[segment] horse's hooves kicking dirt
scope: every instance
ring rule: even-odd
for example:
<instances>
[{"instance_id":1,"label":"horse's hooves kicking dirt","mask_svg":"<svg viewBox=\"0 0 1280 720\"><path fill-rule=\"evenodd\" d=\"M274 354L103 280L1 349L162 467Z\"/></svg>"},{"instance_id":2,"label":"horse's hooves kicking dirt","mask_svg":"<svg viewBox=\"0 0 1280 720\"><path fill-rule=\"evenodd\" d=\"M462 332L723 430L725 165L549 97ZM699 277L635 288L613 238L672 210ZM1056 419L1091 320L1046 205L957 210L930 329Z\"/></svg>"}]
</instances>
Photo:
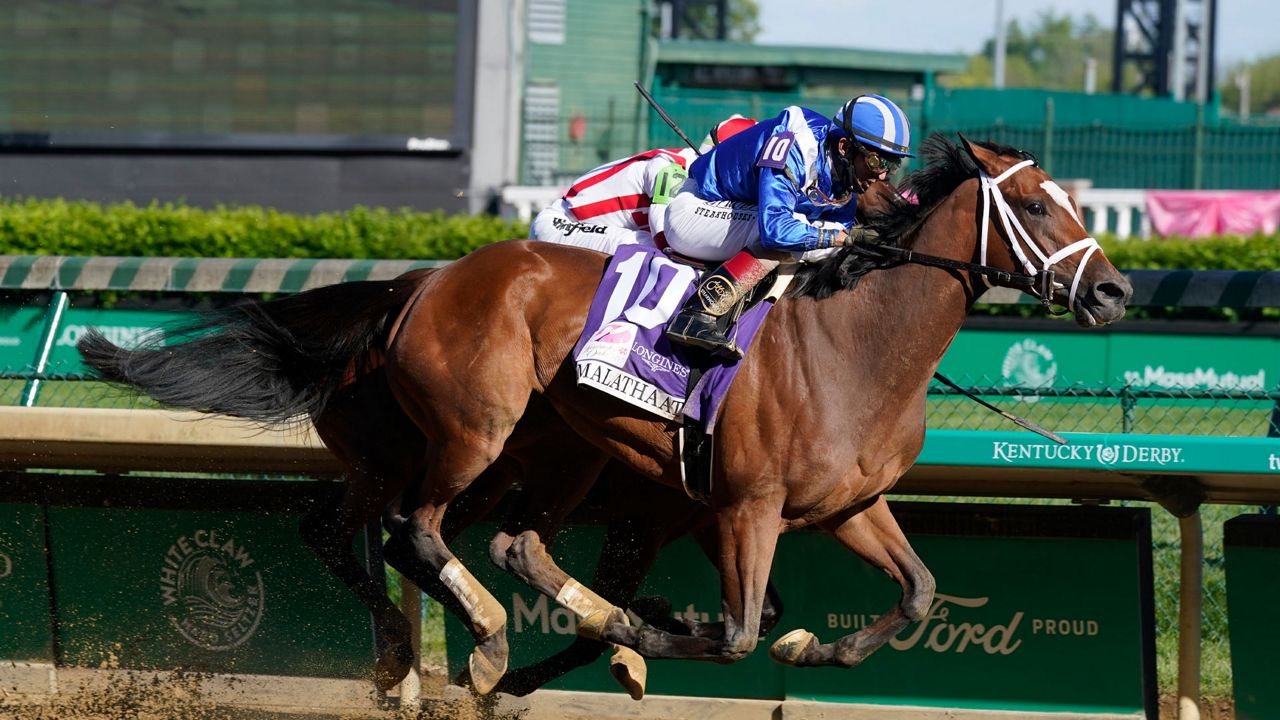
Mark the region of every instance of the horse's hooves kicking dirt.
<instances>
[{"instance_id":1,"label":"horse's hooves kicking dirt","mask_svg":"<svg viewBox=\"0 0 1280 720\"><path fill-rule=\"evenodd\" d=\"M644 659L633 650L623 647L618 647L610 660L610 672L618 682L629 694L635 700L640 700L644 696L647 680L647 666Z\"/></svg>"},{"instance_id":2,"label":"horse's hooves kicking dirt","mask_svg":"<svg viewBox=\"0 0 1280 720\"><path fill-rule=\"evenodd\" d=\"M470 656L469 663L470 678L475 692L482 695L491 692L506 672L508 665L508 647L505 634L505 625L501 630L480 642Z\"/></svg>"},{"instance_id":3,"label":"horse's hooves kicking dirt","mask_svg":"<svg viewBox=\"0 0 1280 720\"><path fill-rule=\"evenodd\" d=\"M771 657L776 661L786 665L795 665L808 648L818 640L815 634L803 629L796 629L785 634L772 645L769 652Z\"/></svg>"},{"instance_id":4,"label":"horse's hooves kicking dirt","mask_svg":"<svg viewBox=\"0 0 1280 720\"><path fill-rule=\"evenodd\" d=\"M398 685L406 676L414 664L414 655L410 645L405 643L389 646L378 660L375 666L373 679L378 690L382 692L386 692Z\"/></svg>"}]
</instances>

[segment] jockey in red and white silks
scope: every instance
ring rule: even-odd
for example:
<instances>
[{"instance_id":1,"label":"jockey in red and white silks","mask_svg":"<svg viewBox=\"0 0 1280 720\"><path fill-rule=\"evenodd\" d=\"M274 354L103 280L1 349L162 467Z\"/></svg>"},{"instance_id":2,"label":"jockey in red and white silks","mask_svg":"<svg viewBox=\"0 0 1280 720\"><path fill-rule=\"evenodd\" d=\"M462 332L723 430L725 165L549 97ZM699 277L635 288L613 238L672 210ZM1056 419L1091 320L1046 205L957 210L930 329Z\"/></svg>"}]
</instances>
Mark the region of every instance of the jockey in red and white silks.
<instances>
[{"instance_id":1,"label":"jockey in red and white silks","mask_svg":"<svg viewBox=\"0 0 1280 720\"><path fill-rule=\"evenodd\" d=\"M669 199L685 180L687 165L694 155L693 150L655 149L596 168L575 181L563 197L539 213L531 225L531 238L552 242L580 246L611 254L621 245L631 244L655 245L653 234L662 232L662 217Z\"/></svg>"},{"instance_id":2,"label":"jockey in red and white silks","mask_svg":"<svg viewBox=\"0 0 1280 720\"><path fill-rule=\"evenodd\" d=\"M691 149L655 149L603 165L579 177L561 198L540 212L531 225L530 238L584 247L612 255L621 244L642 244L665 249L664 222L667 204L686 179L688 166L698 155ZM754 124L754 120L735 116L716 125L703 143L702 152L708 152L721 141Z\"/></svg>"}]
</instances>

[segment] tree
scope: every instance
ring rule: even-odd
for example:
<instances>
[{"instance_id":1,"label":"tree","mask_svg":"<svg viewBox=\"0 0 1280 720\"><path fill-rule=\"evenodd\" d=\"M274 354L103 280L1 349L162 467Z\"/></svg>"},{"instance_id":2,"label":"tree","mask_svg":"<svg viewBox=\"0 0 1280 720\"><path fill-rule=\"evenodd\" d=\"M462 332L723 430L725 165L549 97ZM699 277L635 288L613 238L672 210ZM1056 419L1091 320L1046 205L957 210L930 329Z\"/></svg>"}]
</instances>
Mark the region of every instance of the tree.
<instances>
[{"instance_id":1,"label":"tree","mask_svg":"<svg viewBox=\"0 0 1280 720\"><path fill-rule=\"evenodd\" d=\"M1060 16L1053 11L1042 12L1029 29L1024 30L1017 19L1010 20L1006 34L1006 87L1034 87L1046 89L1084 90L1087 58L1093 58L1097 64L1096 88L1109 87L1111 79L1113 31L1102 26L1091 13L1078 20L1066 14ZM988 87L992 84L995 43L994 38L986 41L981 53L971 56L965 73L942 78L942 83L951 87Z\"/></svg>"},{"instance_id":2,"label":"tree","mask_svg":"<svg viewBox=\"0 0 1280 720\"><path fill-rule=\"evenodd\" d=\"M1239 109L1241 91L1236 79L1242 74L1247 74L1249 91L1249 114L1280 114L1280 52L1249 63L1242 63L1225 72L1223 84L1219 86L1224 110L1235 112Z\"/></svg>"}]
</instances>

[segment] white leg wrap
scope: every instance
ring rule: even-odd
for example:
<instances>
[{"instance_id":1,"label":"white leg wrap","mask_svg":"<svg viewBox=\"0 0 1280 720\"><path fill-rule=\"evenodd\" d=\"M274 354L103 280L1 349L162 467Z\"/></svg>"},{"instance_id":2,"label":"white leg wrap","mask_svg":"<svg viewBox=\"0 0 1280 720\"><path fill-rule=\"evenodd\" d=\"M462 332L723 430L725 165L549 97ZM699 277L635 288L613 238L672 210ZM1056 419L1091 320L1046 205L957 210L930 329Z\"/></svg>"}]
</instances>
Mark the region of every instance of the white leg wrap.
<instances>
[{"instance_id":1,"label":"white leg wrap","mask_svg":"<svg viewBox=\"0 0 1280 720\"><path fill-rule=\"evenodd\" d=\"M503 629L507 621L506 611L488 591L483 587L457 558L453 558L442 568L439 577L464 607L471 618L473 628L483 637L488 637Z\"/></svg>"},{"instance_id":2,"label":"white leg wrap","mask_svg":"<svg viewBox=\"0 0 1280 720\"><path fill-rule=\"evenodd\" d=\"M562 586L557 594L556 601L571 611L579 618L585 617L596 611L613 609L613 605L585 586L571 578Z\"/></svg>"}]
</instances>

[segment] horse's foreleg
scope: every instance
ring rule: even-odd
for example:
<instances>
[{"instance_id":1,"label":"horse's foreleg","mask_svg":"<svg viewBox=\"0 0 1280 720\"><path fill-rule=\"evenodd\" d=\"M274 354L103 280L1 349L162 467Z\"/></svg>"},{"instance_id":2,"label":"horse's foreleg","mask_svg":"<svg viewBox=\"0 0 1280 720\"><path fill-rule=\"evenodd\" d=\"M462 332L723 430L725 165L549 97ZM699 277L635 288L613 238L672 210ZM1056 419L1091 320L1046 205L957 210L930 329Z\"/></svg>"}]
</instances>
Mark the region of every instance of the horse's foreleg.
<instances>
[{"instance_id":1,"label":"horse's foreleg","mask_svg":"<svg viewBox=\"0 0 1280 720\"><path fill-rule=\"evenodd\" d=\"M670 603L660 597L647 597L639 600L643 608L633 608L648 623L663 630L702 637L718 638L724 635L724 622L702 622L694 620L677 620L672 616ZM759 635L762 639L771 633L781 619L783 606L781 598L770 578L762 607ZM713 525L704 525L692 531L694 536L706 556L714 564L719 548Z\"/></svg>"},{"instance_id":2,"label":"horse's foreleg","mask_svg":"<svg viewBox=\"0 0 1280 720\"><path fill-rule=\"evenodd\" d=\"M781 501L764 498L718 510L716 516L719 551L715 559L721 578L722 605L725 617L723 634L717 638L676 635L650 627L637 628L614 622L604 627L603 636L606 640L631 647L647 657L710 660L720 662L734 662L753 652L759 640L760 621L780 524Z\"/></svg>"},{"instance_id":3,"label":"horse's foreleg","mask_svg":"<svg viewBox=\"0 0 1280 720\"><path fill-rule=\"evenodd\" d=\"M867 509L827 529L844 545L871 565L886 572L902 587L901 601L871 625L831 643L821 644L814 635L806 630L795 630L783 636L771 647L770 655L786 665L854 667L912 622L921 620L927 614L934 595L935 583L933 577L912 549L889 509L886 499L882 495Z\"/></svg>"}]
</instances>

